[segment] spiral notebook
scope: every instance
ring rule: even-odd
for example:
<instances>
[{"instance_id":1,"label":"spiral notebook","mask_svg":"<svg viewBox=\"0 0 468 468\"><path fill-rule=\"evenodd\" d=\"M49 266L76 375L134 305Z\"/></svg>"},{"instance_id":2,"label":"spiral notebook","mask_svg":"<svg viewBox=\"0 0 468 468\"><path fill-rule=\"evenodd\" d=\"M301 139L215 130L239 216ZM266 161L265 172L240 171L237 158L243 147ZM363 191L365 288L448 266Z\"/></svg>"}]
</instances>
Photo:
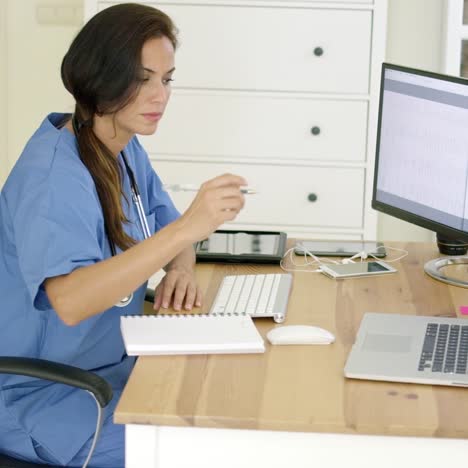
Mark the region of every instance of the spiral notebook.
<instances>
[{"instance_id":1,"label":"spiral notebook","mask_svg":"<svg viewBox=\"0 0 468 468\"><path fill-rule=\"evenodd\" d=\"M121 316L121 330L126 350L128 355L193 354L254 353L260 353L265 351L264 342L256 328L250 316L246 314L238 314L223 313L219 314L178 314Z\"/></svg>"}]
</instances>

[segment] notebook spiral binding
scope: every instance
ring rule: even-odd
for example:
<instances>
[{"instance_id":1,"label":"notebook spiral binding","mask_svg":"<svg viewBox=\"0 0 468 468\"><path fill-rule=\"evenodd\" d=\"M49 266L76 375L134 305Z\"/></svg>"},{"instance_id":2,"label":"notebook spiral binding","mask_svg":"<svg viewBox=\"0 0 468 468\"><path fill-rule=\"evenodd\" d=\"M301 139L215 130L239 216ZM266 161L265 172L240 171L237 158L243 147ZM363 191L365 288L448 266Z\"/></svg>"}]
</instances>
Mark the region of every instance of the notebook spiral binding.
<instances>
[{"instance_id":1,"label":"notebook spiral binding","mask_svg":"<svg viewBox=\"0 0 468 468\"><path fill-rule=\"evenodd\" d=\"M161 317L183 318L190 317L200 318L205 317L215 317L238 316L248 316L250 315L244 312L237 313L239 312L222 312L218 313L214 313L192 314L180 314L166 313L158 314L136 315L138 314L132 315L125 315L125 317L132 318L149 318L153 319Z\"/></svg>"}]
</instances>

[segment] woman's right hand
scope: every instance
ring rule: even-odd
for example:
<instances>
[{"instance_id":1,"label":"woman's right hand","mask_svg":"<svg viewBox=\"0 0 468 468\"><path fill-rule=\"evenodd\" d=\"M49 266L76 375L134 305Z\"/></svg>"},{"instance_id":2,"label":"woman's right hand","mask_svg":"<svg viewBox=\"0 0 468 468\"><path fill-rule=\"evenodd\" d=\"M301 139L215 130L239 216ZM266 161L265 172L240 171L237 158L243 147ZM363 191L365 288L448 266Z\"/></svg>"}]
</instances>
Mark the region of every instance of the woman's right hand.
<instances>
[{"instance_id":1,"label":"woman's right hand","mask_svg":"<svg viewBox=\"0 0 468 468\"><path fill-rule=\"evenodd\" d=\"M206 238L222 224L235 218L244 205L244 194L240 191L241 187L247 185L245 179L239 176L231 174L225 174L207 181L201 185L200 189L189 207L178 221L189 237L192 243Z\"/></svg>"}]
</instances>

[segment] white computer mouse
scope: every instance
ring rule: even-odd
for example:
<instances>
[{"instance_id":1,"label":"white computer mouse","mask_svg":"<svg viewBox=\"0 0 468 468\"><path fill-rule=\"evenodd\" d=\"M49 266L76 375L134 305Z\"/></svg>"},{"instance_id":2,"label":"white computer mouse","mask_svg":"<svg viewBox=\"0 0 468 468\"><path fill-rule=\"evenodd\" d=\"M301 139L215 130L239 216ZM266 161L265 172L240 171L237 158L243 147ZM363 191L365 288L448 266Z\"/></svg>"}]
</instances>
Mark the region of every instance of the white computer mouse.
<instances>
[{"instance_id":1,"label":"white computer mouse","mask_svg":"<svg viewBox=\"0 0 468 468\"><path fill-rule=\"evenodd\" d=\"M290 325L286 326L282 326L274 328L267 333L267 337L271 344L278 345L318 344L329 344L335 342L335 336L327 330L319 327L306 325Z\"/></svg>"}]
</instances>

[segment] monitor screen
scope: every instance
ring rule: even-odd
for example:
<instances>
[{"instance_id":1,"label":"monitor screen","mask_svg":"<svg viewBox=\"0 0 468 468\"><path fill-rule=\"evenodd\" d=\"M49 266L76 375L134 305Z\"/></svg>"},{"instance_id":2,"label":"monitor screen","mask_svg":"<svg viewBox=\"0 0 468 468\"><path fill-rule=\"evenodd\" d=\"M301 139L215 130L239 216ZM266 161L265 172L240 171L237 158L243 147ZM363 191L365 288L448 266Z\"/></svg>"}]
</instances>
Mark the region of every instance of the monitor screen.
<instances>
[{"instance_id":1,"label":"monitor screen","mask_svg":"<svg viewBox=\"0 0 468 468\"><path fill-rule=\"evenodd\" d=\"M378 129L372 207L378 210L434 231L450 239L468 241L468 194L467 190L468 168L468 80L384 63L382 67Z\"/></svg>"}]
</instances>

